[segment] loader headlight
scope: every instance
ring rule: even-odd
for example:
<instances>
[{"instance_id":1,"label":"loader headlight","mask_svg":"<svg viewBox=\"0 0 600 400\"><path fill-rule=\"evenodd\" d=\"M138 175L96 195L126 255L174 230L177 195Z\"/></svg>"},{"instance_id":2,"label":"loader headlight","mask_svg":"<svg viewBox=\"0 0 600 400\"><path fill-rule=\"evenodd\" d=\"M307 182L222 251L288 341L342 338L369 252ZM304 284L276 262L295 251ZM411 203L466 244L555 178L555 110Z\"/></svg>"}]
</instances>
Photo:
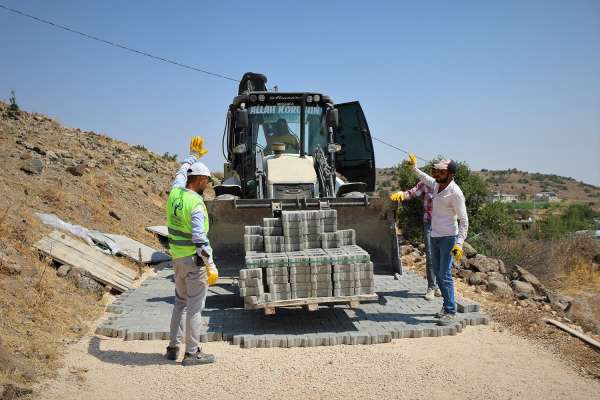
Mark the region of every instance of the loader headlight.
<instances>
[{"instance_id":1,"label":"loader headlight","mask_svg":"<svg viewBox=\"0 0 600 400\"><path fill-rule=\"evenodd\" d=\"M313 97L309 95L308 97L307 95L306 102L308 103L312 103L313 101Z\"/></svg>"},{"instance_id":2,"label":"loader headlight","mask_svg":"<svg viewBox=\"0 0 600 400\"><path fill-rule=\"evenodd\" d=\"M317 94L313 96L314 103L315 102L319 102L320 100L320 95Z\"/></svg>"},{"instance_id":3,"label":"loader headlight","mask_svg":"<svg viewBox=\"0 0 600 400\"><path fill-rule=\"evenodd\" d=\"M264 94L260 94L259 96L258 94L258 98L259 102L262 102L266 100L264 99L266 99Z\"/></svg>"},{"instance_id":4,"label":"loader headlight","mask_svg":"<svg viewBox=\"0 0 600 400\"><path fill-rule=\"evenodd\" d=\"M255 102L257 101L257 96L255 95L250 95L250 101L254 103Z\"/></svg>"}]
</instances>

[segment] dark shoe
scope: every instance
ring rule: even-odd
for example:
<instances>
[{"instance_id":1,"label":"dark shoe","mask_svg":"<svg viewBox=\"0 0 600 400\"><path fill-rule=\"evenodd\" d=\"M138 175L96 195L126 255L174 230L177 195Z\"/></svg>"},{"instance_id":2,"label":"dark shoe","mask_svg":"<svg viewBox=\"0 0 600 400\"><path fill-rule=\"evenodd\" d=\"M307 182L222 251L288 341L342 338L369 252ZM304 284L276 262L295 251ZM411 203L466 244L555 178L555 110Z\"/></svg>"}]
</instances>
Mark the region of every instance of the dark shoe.
<instances>
[{"instance_id":1,"label":"dark shoe","mask_svg":"<svg viewBox=\"0 0 600 400\"><path fill-rule=\"evenodd\" d=\"M436 319L437 318L441 318L445 315L447 314L447 313L443 307L442 308L439 312L434 315Z\"/></svg>"},{"instance_id":2,"label":"dark shoe","mask_svg":"<svg viewBox=\"0 0 600 400\"><path fill-rule=\"evenodd\" d=\"M215 359L214 355L210 354L204 353L199 349L195 354L191 354L186 352L182 361L182 365L185 366L197 365L214 363Z\"/></svg>"},{"instance_id":3,"label":"dark shoe","mask_svg":"<svg viewBox=\"0 0 600 400\"><path fill-rule=\"evenodd\" d=\"M448 326L454 324L456 321L456 314L451 313L447 313L441 317L437 324L440 326Z\"/></svg>"},{"instance_id":4,"label":"dark shoe","mask_svg":"<svg viewBox=\"0 0 600 400\"><path fill-rule=\"evenodd\" d=\"M168 346L166 350L166 352L165 357L169 360L177 360L177 359L179 355L179 347L172 347Z\"/></svg>"}]
</instances>

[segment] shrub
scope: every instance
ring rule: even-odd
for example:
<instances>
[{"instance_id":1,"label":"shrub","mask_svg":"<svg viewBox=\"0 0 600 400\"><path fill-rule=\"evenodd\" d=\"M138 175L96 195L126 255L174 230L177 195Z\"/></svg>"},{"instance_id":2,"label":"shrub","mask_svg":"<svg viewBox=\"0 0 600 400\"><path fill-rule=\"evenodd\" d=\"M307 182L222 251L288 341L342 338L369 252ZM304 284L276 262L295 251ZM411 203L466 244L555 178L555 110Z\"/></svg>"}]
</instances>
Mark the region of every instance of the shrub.
<instances>
[{"instance_id":1,"label":"shrub","mask_svg":"<svg viewBox=\"0 0 600 400\"><path fill-rule=\"evenodd\" d=\"M134 145L133 148L137 150L147 152L147 148L146 150L145 146L141 145L137 144L139 145Z\"/></svg>"},{"instance_id":2,"label":"shrub","mask_svg":"<svg viewBox=\"0 0 600 400\"><path fill-rule=\"evenodd\" d=\"M497 202L484 205L471 221L470 231L474 233L482 233L491 232L509 237L514 237L519 231L518 226L506 205L500 202Z\"/></svg>"},{"instance_id":3,"label":"shrub","mask_svg":"<svg viewBox=\"0 0 600 400\"><path fill-rule=\"evenodd\" d=\"M170 161L177 161L178 154L170 154L169 152L165 152L162 157L167 160Z\"/></svg>"},{"instance_id":4,"label":"shrub","mask_svg":"<svg viewBox=\"0 0 600 400\"><path fill-rule=\"evenodd\" d=\"M594 225L594 219L598 215L589 205L583 204L571 204L559 215L550 215L536 222L535 237L545 239L561 237L568 233L583 230L593 229Z\"/></svg>"}]
</instances>

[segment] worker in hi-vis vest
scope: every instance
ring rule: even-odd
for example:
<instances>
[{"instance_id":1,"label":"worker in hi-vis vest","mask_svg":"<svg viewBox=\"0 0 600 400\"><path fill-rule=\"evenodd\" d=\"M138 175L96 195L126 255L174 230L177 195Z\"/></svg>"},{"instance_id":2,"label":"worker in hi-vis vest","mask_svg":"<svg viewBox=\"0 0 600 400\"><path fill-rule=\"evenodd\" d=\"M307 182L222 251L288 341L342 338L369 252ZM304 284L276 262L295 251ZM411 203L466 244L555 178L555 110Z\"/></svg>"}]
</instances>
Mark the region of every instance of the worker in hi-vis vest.
<instances>
[{"instance_id":1,"label":"worker in hi-vis vest","mask_svg":"<svg viewBox=\"0 0 600 400\"><path fill-rule=\"evenodd\" d=\"M197 160L208 152L203 147L203 139L199 136L192 138L190 145L190 154L184 161L177 173L167 201L166 214L169 237L169 244L175 275L175 302L170 325L170 341L166 353L166 359L177 360L184 330L185 332L185 352L182 362L183 366L212 363L216 360L213 355L202 352L199 342L201 330L201 314L207 294L208 286L218 280L218 271L214 262L211 248L207 235L209 231L209 220L207 210L201 194L212 180L210 170L202 163ZM186 313L184 327L183 318Z\"/></svg>"}]
</instances>

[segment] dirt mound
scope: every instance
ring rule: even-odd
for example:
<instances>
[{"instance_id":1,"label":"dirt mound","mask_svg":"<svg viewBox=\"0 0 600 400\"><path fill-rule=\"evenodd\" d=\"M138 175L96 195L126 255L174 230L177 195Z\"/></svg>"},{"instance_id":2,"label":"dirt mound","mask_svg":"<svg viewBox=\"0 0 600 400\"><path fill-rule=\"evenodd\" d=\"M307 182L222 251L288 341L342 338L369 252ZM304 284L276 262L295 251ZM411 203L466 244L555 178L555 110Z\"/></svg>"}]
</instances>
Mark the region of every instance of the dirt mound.
<instances>
[{"instance_id":1,"label":"dirt mound","mask_svg":"<svg viewBox=\"0 0 600 400\"><path fill-rule=\"evenodd\" d=\"M69 281L56 276L56 271L48 260L43 260L30 246L51 230L39 222L33 213L37 211L56 214L63 220L106 232L126 235L155 247L159 245L153 236L144 230L146 226L163 224L166 192L178 164L169 157L157 155L140 146L132 146L100 134L64 127L54 120L40 114L23 112L12 113L5 103L0 103L0 215L0 335L3 339L2 351L11 356L12 363L10 369L0 369L0 383L27 383L51 374L61 362L63 346L83 334L87 328L86 322L96 318L102 310L100 302L101 293L80 290Z\"/></svg>"}]
</instances>

